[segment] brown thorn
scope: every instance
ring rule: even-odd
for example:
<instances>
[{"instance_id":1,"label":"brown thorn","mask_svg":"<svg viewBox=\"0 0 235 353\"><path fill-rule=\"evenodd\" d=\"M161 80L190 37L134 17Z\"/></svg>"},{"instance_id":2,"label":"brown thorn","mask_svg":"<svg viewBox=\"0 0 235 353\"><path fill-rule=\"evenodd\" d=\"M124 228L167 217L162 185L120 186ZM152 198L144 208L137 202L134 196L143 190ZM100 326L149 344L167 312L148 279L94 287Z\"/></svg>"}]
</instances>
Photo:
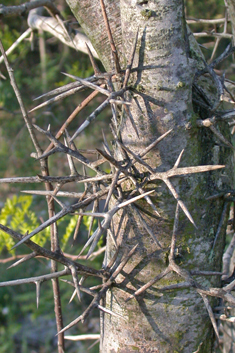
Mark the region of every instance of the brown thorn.
<instances>
[{"instance_id":1,"label":"brown thorn","mask_svg":"<svg viewBox=\"0 0 235 353\"><path fill-rule=\"evenodd\" d=\"M113 56L115 65L116 73L120 73L121 69L120 67L118 55L113 38L110 27L105 7L104 2L103 0L100 0L101 7L104 20L108 36L111 48L111 49Z\"/></svg>"},{"instance_id":2,"label":"brown thorn","mask_svg":"<svg viewBox=\"0 0 235 353\"><path fill-rule=\"evenodd\" d=\"M99 93L98 91L94 91L80 104L76 107L76 108L71 114L66 121L62 126L54 138L59 139L64 132L65 130L73 120L80 111L87 106L89 102L95 98ZM45 151L45 153L49 151L53 148L54 144L52 142L47 148ZM100 87L105 87L105 85L103 85Z\"/></svg>"},{"instance_id":3,"label":"brown thorn","mask_svg":"<svg viewBox=\"0 0 235 353\"><path fill-rule=\"evenodd\" d=\"M101 72L98 67L95 61L95 59L87 43L85 43L88 51L88 53L92 66L93 67L95 76L97 76L101 74Z\"/></svg>"}]
</instances>

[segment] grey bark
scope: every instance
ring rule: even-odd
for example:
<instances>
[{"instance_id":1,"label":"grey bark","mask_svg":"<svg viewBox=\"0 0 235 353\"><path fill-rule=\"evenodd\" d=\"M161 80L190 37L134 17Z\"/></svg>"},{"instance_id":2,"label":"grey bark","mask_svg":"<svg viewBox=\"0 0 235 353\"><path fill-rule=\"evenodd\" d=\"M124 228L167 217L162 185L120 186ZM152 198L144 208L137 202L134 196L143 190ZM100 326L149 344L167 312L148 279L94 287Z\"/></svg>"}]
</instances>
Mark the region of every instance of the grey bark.
<instances>
[{"instance_id":1,"label":"grey bark","mask_svg":"<svg viewBox=\"0 0 235 353\"><path fill-rule=\"evenodd\" d=\"M139 40L134 66L138 70L130 77L132 90L127 98L132 102L131 111L140 135L139 139L127 117L121 128L122 139L126 146L138 153L156 138L170 129L174 129L172 133L160 143L159 147L148 155L148 162L153 168L158 167L160 172L172 168L181 151L185 150L180 166L187 166L207 164L230 164L228 148L221 146L211 132L197 127L195 122L199 115L194 112L192 104L192 85L198 58L192 52L186 31L184 15L183 1L179 0L141 1L131 0L105 1L108 16L123 70L129 57L136 32L139 27ZM174 274L168 275L157 283L141 296L126 302L127 298L137 289L163 271L167 265L173 225L176 202L169 190L161 181L150 186L156 188L156 195L152 198L161 216L157 218L144 200L139 202L139 206L147 210L152 216L142 215L162 245L162 249L153 241L141 224L137 213L131 205L128 212L120 211L115 218L115 232L120 249L119 261L122 254L139 242L138 250L118 277L115 286L108 292L105 306L124 318L106 315L101 325L102 338L100 351L104 353L151 352L169 353L176 352L190 353L195 352L213 352L213 333L208 315L202 299L194 288L160 292L159 287L179 282L183 279ZM227 188L231 180L231 171L226 168L215 172L173 179L172 183L192 215L197 227L193 226L181 211L180 216L180 227L177 235L178 261L181 267L190 270L220 270L224 241L224 230L221 234L213 251L212 246L223 207L222 200L207 201L206 197L218 190ZM106 70L110 70L113 66L106 32L98 0L66 0L74 14L90 39ZM218 277L202 277L197 280L206 287L219 284ZM112 240L108 238L107 251L107 259L111 258L115 251Z\"/></svg>"}]
</instances>

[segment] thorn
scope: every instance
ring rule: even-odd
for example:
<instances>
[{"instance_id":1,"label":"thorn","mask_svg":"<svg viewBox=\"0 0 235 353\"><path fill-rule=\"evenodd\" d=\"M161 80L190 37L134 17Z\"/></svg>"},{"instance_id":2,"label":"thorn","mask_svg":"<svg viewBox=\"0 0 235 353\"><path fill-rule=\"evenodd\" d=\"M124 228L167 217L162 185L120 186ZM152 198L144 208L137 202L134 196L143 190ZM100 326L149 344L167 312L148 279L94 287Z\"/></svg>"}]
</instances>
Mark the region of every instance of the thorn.
<instances>
[{"instance_id":1,"label":"thorn","mask_svg":"<svg viewBox=\"0 0 235 353\"><path fill-rule=\"evenodd\" d=\"M74 320L69 324L57 333L56 336L57 336L67 330L75 325L82 320L82 315L81 315L76 319Z\"/></svg>"},{"instance_id":2,"label":"thorn","mask_svg":"<svg viewBox=\"0 0 235 353\"><path fill-rule=\"evenodd\" d=\"M74 232L73 239L73 241L72 246L73 246L77 238L77 236L79 232L80 227L82 222L83 216L81 215L79 215L76 225Z\"/></svg>"},{"instance_id":3,"label":"thorn","mask_svg":"<svg viewBox=\"0 0 235 353\"><path fill-rule=\"evenodd\" d=\"M79 301L81 301L81 293L79 287L79 283L77 275L77 272L75 266L72 266L71 264L70 268L74 284L76 291Z\"/></svg>"},{"instance_id":4,"label":"thorn","mask_svg":"<svg viewBox=\"0 0 235 353\"><path fill-rule=\"evenodd\" d=\"M72 302L75 297L77 293L77 290L75 289L69 301L69 304Z\"/></svg>"},{"instance_id":5,"label":"thorn","mask_svg":"<svg viewBox=\"0 0 235 353\"><path fill-rule=\"evenodd\" d=\"M135 122L130 110L128 106L124 106L124 108L129 118L133 128L134 128L136 134L138 138L140 138L138 130Z\"/></svg>"},{"instance_id":6,"label":"thorn","mask_svg":"<svg viewBox=\"0 0 235 353\"><path fill-rule=\"evenodd\" d=\"M94 70L95 76L99 76L101 73L101 72L98 67L95 60L93 55L87 43L85 43L88 51L88 53L92 66Z\"/></svg>"},{"instance_id":7,"label":"thorn","mask_svg":"<svg viewBox=\"0 0 235 353\"><path fill-rule=\"evenodd\" d=\"M223 142L224 144L228 146L234 150L235 150L234 146L216 129L212 124L210 127L209 125L209 129L217 136L219 140Z\"/></svg>"},{"instance_id":8,"label":"thorn","mask_svg":"<svg viewBox=\"0 0 235 353\"><path fill-rule=\"evenodd\" d=\"M183 149L180 154L178 158L175 163L175 164L173 168L174 169L178 168L179 164L181 160L181 158L184 152L184 149Z\"/></svg>"},{"instance_id":9,"label":"thorn","mask_svg":"<svg viewBox=\"0 0 235 353\"><path fill-rule=\"evenodd\" d=\"M140 153L140 157L142 158L143 157L152 149L162 140L170 133L174 130L172 129L169 130L165 133L159 137L154 141L147 147L146 147L142 153Z\"/></svg>"},{"instance_id":10,"label":"thorn","mask_svg":"<svg viewBox=\"0 0 235 353\"><path fill-rule=\"evenodd\" d=\"M111 229L110 227L108 230L108 231L111 238L113 242L116 249L118 248L115 237L112 230Z\"/></svg>"},{"instance_id":11,"label":"thorn","mask_svg":"<svg viewBox=\"0 0 235 353\"><path fill-rule=\"evenodd\" d=\"M225 219L226 218L228 205L230 204L229 202L225 201L223 209L219 223L216 234L215 233L215 237L213 243L212 250L214 250L215 246L221 230Z\"/></svg>"},{"instance_id":12,"label":"thorn","mask_svg":"<svg viewBox=\"0 0 235 353\"><path fill-rule=\"evenodd\" d=\"M68 213L70 212L67 210L62 209L62 210L46 221L35 229L30 233L26 235L17 243L13 246L11 250L17 247L22 244L28 240L33 236L37 234L44 229L58 220L64 216Z\"/></svg>"},{"instance_id":13,"label":"thorn","mask_svg":"<svg viewBox=\"0 0 235 353\"><path fill-rule=\"evenodd\" d=\"M197 230L197 227L190 213L187 208L184 204L179 198L179 196L178 194L169 180L170 179L164 178L163 180L171 192L174 197L177 201L183 211L187 217Z\"/></svg>"},{"instance_id":14,"label":"thorn","mask_svg":"<svg viewBox=\"0 0 235 353\"><path fill-rule=\"evenodd\" d=\"M127 302L132 299L138 295L142 294L143 293L150 287L155 283L165 276L171 271L169 270L171 269L167 268L163 271L153 279L151 280L143 286L136 291L135 292L134 294L128 297L125 301L126 302Z\"/></svg>"},{"instance_id":15,"label":"thorn","mask_svg":"<svg viewBox=\"0 0 235 353\"><path fill-rule=\"evenodd\" d=\"M174 221L173 231L172 236L171 244L170 248L169 261L171 264L171 261L175 259L175 252L176 238L178 230L179 220L179 203L177 202L175 214Z\"/></svg>"},{"instance_id":16,"label":"thorn","mask_svg":"<svg viewBox=\"0 0 235 353\"><path fill-rule=\"evenodd\" d=\"M148 233L153 239L162 250L162 247L160 243L157 239L155 235L152 231L151 229L145 221L140 212L133 204L132 208L133 207L138 216L140 220L140 221L145 229Z\"/></svg>"},{"instance_id":17,"label":"thorn","mask_svg":"<svg viewBox=\"0 0 235 353\"><path fill-rule=\"evenodd\" d=\"M136 50L137 43L138 39L139 27L138 27L136 35L134 41L132 50L128 64L126 69L123 85L123 87L125 87L127 86L131 71L131 70L133 63Z\"/></svg>"},{"instance_id":18,"label":"thorn","mask_svg":"<svg viewBox=\"0 0 235 353\"><path fill-rule=\"evenodd\" d=\"M70 174L71 176L76 175L78 175L78 173L75 166L72 156L68 154L66 154L68 161L69 168L70 170ZM65 129L65 131L67 138L64 139L64 143L66 147L69 147L67 137L70 139L70 137L69 137L67 129Z\"/></svg>"},{"instance_id":19,"label":"thorn","mask_svg":"<svg viewBox=\"0 0 235 353\"><path fill-rule=\"evenodd\" d=\"M104 312L114 316L119 317L125 320L126 320L122 315L115 313L112 311L98 304L97 303L97 308Z\"/></svg>"},{"instance_id":20,"label":"thorn","mask_svg":"<svg viewBox=\"0 0 235 353\"><path fill-rule=\"evenodd\" d=\"M107 16L106 10L105 8L104 1L102 0L100 0L101 7L104 20L106 27L107 32L110 44L112 53L113 55L115 65L116 73L120 73L121 69L120 67L119 60L117 52L114 41L112 35L109 23Z\"/></svg>"},{"instance_id":21,"label":"thorn","mask_svg":"<svg viewBox=\"0 0 235 353\"><path fill-rule=\"evenodd\" d=\"M117 208L121 208L126 206L146 196L153 193L154 191L155 193L155 190L151 190L151 191L146 192L135 197L129 200L123 202L117 206Z\"/></svg>"},{"instance_id":22,"label":"thorn","mask_svg":"<svg viewBox=\"0 0 235 353\"><path fill-rule=\"evenodd\" d=\"M24 262L28 260L37 256L37 253L35 252L31 252L33 253L29 254L17 261L13 264L6 269L9 269L15 267Z\"/></svg>"},{"instance_id":23,"label":"thorn","mask_svg":"<svg viewBox=\"0 0 235 353\"><path fill-rule=\"evenodd\" d=\"M109 97L110 96L110 92L107 90L86 80L73 75L62 72L62 74L78 81L83 85L94 90L98 90L101 93Z\"/></svg>"},{"instance_id":24,"label":"thorn","mask_svg":"<svg viewBox=\"0 0 235 353\"><path fill-rule=\"evenodd\" d=\"M90 123L92 121L109 105L109 99L106 99L99 107L95 109L95 111L91 113L88 117L83 123L76 131L70 140L70 142L72 142Z\"/></svg>"},{"instance_id":25,"label":"thorn","mask_svg":"<svg viewBox=\"0 0 235 353\"><path fill-rule=\"evenodd\" d=\"M52 98L40 104L29 111L28 113L30 113L39 109L47 106L52 103L57 102L73 94L82 89L81 85L77 86L74 87L76 88L71 89L60 94L55 97ZM77 85L79 84L76 81Z\"/></svg>"},{"instance_id":26,"label":"thorn","mask_svg":"<svg viewBox=\"0 0 235 353\"><path fill-rule=\"evenodd\" d=\"M37 310L39 306L40 291L40 283L42 282L39 281L37 281L35 282L36 286L36 300Z\"/></svg>"},{"instance_id":27,"label":"thorn","mask_svg":"<svg viewBox=\"0 0 235 353\"><path fill-rule=\"evenodd\" d=\"M213 327L215 332L216 337L219 343L219 334L216 322L213 311L211 307L208 299L207 296L199 291L198 292L201 296L203 300L207 310Z\"/></svg>"},{"instance_id":28,"label":"thorn","mask_svg":"<svg viewBox=\"0 0 235 353\"><path fill-rule=\"evenodd\" d=\"M113 193L115 189L116 184L118 180L120 173L120 171L116 171L115 176L114 174L112 182L110 186L110 187L106 200L104 207L104 211L108 205L108 204Z\"/></svg>"},{"instance_id":29,"label":"thorn","mask_svg":"<svg viewBox=\"0 0 235 353\"><path fill-rule=\"evenodd\" d=\"M91 256L101 237L104 231L103 227L102 229L102 224L100 225L99 223L99 228L97 228L98 232L97 232L91 245L87 254L86 260L87 259ZM105 221L101 222L104 223L104 222Z\"/></svg>"}]
</instances>

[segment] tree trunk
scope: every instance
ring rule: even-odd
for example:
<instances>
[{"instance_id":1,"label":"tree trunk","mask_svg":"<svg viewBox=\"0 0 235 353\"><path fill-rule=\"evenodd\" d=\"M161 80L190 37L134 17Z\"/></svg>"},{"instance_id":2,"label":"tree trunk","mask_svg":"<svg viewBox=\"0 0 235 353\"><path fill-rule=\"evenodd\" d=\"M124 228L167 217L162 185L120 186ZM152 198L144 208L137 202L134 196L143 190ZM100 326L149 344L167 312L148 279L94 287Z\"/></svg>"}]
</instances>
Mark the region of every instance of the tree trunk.
<instances>
[{"instance_id":1,"label":"tree trunk","mask_svg":"<svg viewBox=\"0 0 235 353\"><path fill-rule=\"evenodd\" d=\"M116 284L108 293L105 306L121 316L111 316L106 314L102 325L101 353L153 352L172 353L212 352L213 344L213 333L209 317L202 298L194 288L160 291L158 288L185 281L182 277L172 272L157 282L144 293L129 301L125 301L133 292L162 272L167 267L173 227L176 203L182 200L192 216L196 226L191 223L183 211L180 212L176 260L180 268L188 270L220 270L224 243L224 228L221 233L213 251L212 247L223 207L223 200L210 201L205 198L220 190L228 188L232 172L227 168L216 171L184 177L170 179L179 196L175 195L177 201L162 180L148 185L149 190L156 189L155 194L151 198L157 208L158 216L144 200L138 203L138 209L131 205L127 211L120 211L115 218L115 233L120 250L116 264L118 264L122 255L135 244L139 244L136 252L117 279ZM184 15L183 0L138 1L130 0L111 0L105 2L107 14L120 60L122 69L126 67L133 46L135 35L139 29L137 48L133 68L136 68L129 83L130 88L126 98L132 103L131 112L139 133L138 137L129 118L123 115L121 133L123 143L138 154L157 137L171 129L173 130L155 149L148 154L148 164L159 171L167 171L173 167L183 148L185 150L179 167L186 167L211 164L229 164L229 149L220 144L208 128L197 128L196 119L208 118L208 112L192 105L192 93L193 81L197 65L197 57L190 46ZM111 53L99 0L66 0L91 41L107 71L113 68ZM218 285L219 277L193 277L206 287ZM156 237L161 246L154 242L140 220L139 209L143 218ZM108 260L114 255L115 249L112 240L108 236L107 253ZM146 172L145 167L135 164L140 171ZM128 182L127 187L136 188ZM117 145L116 156L120 154ZM213 103L219 98L215 95ZM210 91L216 91L214 86Z\"/></svg>"}]
</instances>

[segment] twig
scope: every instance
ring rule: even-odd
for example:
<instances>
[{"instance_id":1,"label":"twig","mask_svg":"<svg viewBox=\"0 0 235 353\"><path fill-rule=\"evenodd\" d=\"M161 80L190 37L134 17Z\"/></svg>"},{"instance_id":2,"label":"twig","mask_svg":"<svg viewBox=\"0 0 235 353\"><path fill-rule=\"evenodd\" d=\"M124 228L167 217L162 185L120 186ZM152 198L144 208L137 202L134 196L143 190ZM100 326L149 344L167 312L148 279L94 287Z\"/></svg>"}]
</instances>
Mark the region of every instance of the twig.
<instances>
[{"instance_id":1,"label":"twig","mask_svg":"<svg viewBox=\"0 0 235 353\"><path fill-rule=\"evenodd\" d=\"M14 16L20 16L29 11L36 8L45 6L46 7L55 15L60 13L59 12L51 0L35 0L32 2L27 2L23 4L16 6L5 6L1 4L0 9L0 15L2 15L7 17Z\"/></svg>"}]
</instances>

